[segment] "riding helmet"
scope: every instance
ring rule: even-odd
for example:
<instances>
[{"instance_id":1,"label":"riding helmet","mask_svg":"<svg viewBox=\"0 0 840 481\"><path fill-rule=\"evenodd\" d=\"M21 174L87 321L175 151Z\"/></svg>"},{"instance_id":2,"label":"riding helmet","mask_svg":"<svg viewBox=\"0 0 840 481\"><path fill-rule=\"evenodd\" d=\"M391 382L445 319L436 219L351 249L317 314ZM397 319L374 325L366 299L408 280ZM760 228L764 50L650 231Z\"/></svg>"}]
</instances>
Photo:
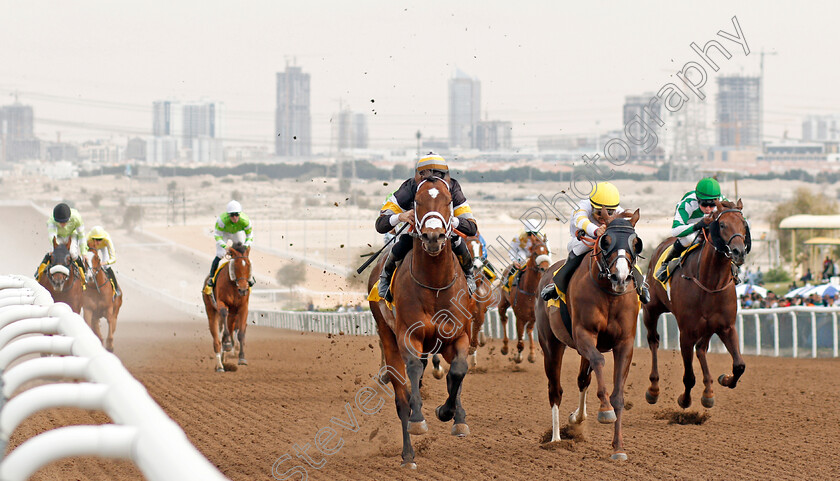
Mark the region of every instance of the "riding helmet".
<instances>
[{"instance_id":1,"label":"riding helmet","mask_svg":"<svg viewBox=\"0 0 840 481\"><path fill-rule=\"evenodd\" d=\"M71 216L71 210L69 206L65 203L60 203L56 205L53 211L53 218L56 222L61 223L68 222Z\"/></svg>"},{"instance_id":2,"label":"riding helmet","mask_svg":"<svg viewBox=\"0 0 840 481\"><path fill-rule=\"evenodd\" d=\"M695 190L698 200L716 200L720 198L721 194L720 185L716 179L709 177L700 180L697 184Z\"/></svg>"},{"instance_id":3,"label":"riding helmet","mask_svg":"<svg viewBox=\"0 0 840 481\"><path fill-rule=\"evenodd\" d=\"M589 197L591 203L594 208L599 209L601 208L614 209L619 205L620 201L619 192L616 186L609 182L599 182L594 188Z\"/></svg>"},{"instance_id":4,"label":"riding helmet","mask_svg":"<svg viewBox=\"0 0 840 481\"><path fill-rule=\"evenodd\" d=\"M227 204L226 211L229 214L240 213L242 209L240 203L235 200L232 200Z\"/></svg>"}]
</instances>

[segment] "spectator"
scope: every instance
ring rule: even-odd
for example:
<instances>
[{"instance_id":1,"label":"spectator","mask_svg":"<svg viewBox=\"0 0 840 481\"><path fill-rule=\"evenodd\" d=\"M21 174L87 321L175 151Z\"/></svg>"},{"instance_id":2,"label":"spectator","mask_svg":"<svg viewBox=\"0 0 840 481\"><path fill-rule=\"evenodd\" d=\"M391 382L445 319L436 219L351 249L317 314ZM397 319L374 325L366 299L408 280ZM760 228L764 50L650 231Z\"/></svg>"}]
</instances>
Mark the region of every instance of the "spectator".
<instances>
[{"instance_id":1,"label":"spectator","mask_svg":"<svg viewBox=\"0 0 840 481\"><path fill-rule=\"evenodd\" d=\"M309 311L314 311L315 309L315 307L313 301L310 299L308 302L306 310Z\"/></svg>"},{"instance_id":2,"label":"spectator","mask_svg":"<svg viewBox=\"0 0 840 481\"><path fill-rule=\"evenodd\" d=\"M801 277L800 280L804 283L806 283L814 279L813 278L810 267L809 269L808 267L806 274Z\"/></svg>"},{"instance_id":3,"label":"spectator","mask_svg":"<svg viewBox=\"0 0 840 481\"><path fill-rule=\"evenodd\" d=\"M756 284L761 285L764 283L763 278L763 274L761 271L761 267L759 266L756 273Z\"/></svg>"},{"instance_id":4,"label":"spectator","mask_svg":"<svg viewBox=\"0 0 840 481\"><path fill-rule=\"evenodd\" d=\"M826 281L833 275L834 271L834 266L833 262L829 256L826 257L823 263L822 280Z\"/></svg>"}]
</instances>

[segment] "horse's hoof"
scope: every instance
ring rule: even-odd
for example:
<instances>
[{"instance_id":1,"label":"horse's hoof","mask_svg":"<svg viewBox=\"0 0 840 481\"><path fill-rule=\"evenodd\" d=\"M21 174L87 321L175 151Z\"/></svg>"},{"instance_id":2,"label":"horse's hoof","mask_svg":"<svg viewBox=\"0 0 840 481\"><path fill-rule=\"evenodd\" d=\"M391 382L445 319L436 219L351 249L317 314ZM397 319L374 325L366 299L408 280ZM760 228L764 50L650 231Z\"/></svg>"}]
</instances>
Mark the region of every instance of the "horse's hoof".
<instances>
[{"instance_id":1,"label":"horse's hoof","mask_svg":"<svg viewBox=\"0 0 840 481\"><path fill-rule=\"evenodd\" d=\"M231 343L223 343L223 349L225 352L229 352L233 350L233 344Z\"/></svg>"},{"instance_id":2,"label":"horse's hoof","mask_svg":"<svg viewBox=\"0 0 840 481\"><path fill-rule=\"evenodd\" d=\"M225 372L225 371L224 367L217 367L216 370L216 372Z\"/></svg>"},{"instance_id":3,"label":"horse's hoof","mask_svg":"<svg viewBox=\"0 0 840 481\"><path fill-rule=\"evenodd\" d=\"M409 422L408 426L408 430L409 434L416 435L422 435L428 433L428 428L427 424L425 420L418 422Z\"/></svg>"},{"instance_id":4,"label":"horse's hoof","mask_svg":"<svg viewBox=\"0 0 840 481\"><path fill-rule=\"evenodd\" d=\"M486 337L484 333L485 332L479 332L478 338L478 342L479 346L484 347L486 344Z\"/></svg>"},{"instance_id":5,"label":"horse's hoof","mask_svg":"<svg viewBox=\"0 0 840 481\"><path fill-rule=\"evenodd\" d=\"M626 461L628 458L625 452L617 452L613 454L611 456L612 461L613 460Z\"/></svg>"},{"instance_id":6,"label":"horse's hoof","mask_svg":"<svg viewBox=\"0 0 840 481\"><path fill-rule=\"evenodd\" d=\"M535 363L536 361L536 355L534 354L529 354L528 359L529 362L531 363Z\"/></svg>"},{"instance_id":7,"label":"horse's hoof","mask_svg":"<svg viewBox=\"0 0 840 481\"><path fill-rule=\"evenodd\" d=\"M649 390L645 392L645 397L646 401L650 404L656 404L658 400L659 395L653 395Z\"/></svg>"},{"instance_id":8,"label":"horse's hoof","mask_svg":"<svg viewBox=\"0 0 840 481\"><path fill-rule=\"evenodd\" d=\"M416 463L412 462L403 462L401 465L402 469L403 468L415 470L417 469L417 467Z\"/></svg>"},{"instance_id":9,"label":"horse's hoof","mask_svg":"<svg viewBox=\"0 0 840 481\"><path fill-rule=\"evenodd\" d=\"M719 376L718 381L720 385L727 387L731 389L735 389L735 385L730 385L725 382L729 377L725 374L723 374Z\"/></svg>"},{"instance_id":10,"label":"horse's hoof","mask_svg":"<svg viewBox=\"0 0 840 481\"><path fill-rule=\"evenodd\" d=\"M238 364L241 365L246 365L247 367L248 363L247 360L245 358L241 358L238 360Z\"/></svg>"},{"instance_id":11,"label":"horse's hoof","mask_svg":"<svg viewBox=\"0 0 840 481\"><path fill-rule=\"evenodd\" d=\"M114 350L113 346L106 346L106 350L111 353L115 352L114 351Z\"/></svg>"},{"instance_id":12,"label":"horse's hoof","mask_svg":"<svg viewBox=\"0 0 840 481\"><path fill-rule=\"evenodd\" d=\"M522 363L523 359L520 351L515 355L514 359L515 363L519 364Z\"/></svg>"},{"instance_id":13,"label":"horse's hoof","mask_svg":"<svg viewBox=\"0 0 840 481\"><path fill-rule=\"evenodd\" d=\"M452 426L451 433L453 436L462 437L469 436L470 432L468 425L464 423L457 423Z\"/></svg>"},{"instance_id":14,"label":"horse's hoof","mask_svg":"<svg viewBox=\"0 0 840 481\"><path fill-rule=\"evenodd\" d=\"M448 416L444 416L440 413L442 412L443 405L436 407L435 412L436 416L439 420L443 422L447 422L453 419L454 415L454 412Z\"/></svg>"},{"instance_id":15,"label":"horse's hoof","mask_svg":"<svg viewBox=\"0 0 840 481\"><path fill-rule=\"evenodd\" d=\"M690 398L686 398L685 396L681 394L678 398L677 400L678 404L682 409L686 409L690 407L691 403L691 399Z\"/></svg>"},{"instance_id":16,"label":"horse's hoof","mask_svg":"<svg viewBox=\"0 0 840 481\"><path fill-rule=\"evenodd\" d=\"M390 375L390 374L386 372L386 373L379 377L379 381L378 381L381 385L385 385L391 382Z\"/></svg>"},{"instance_id":17,"label":"horse's hoof","mask_svg":"<svg viewBox=\"0 0 840 481\"><path fill-rule=\"evenodd\" d=\"M509 351L508 347L507 346L503 346L500 350L500 353L503 355L507 355Z\"/></svg>"},{"instance_id":18,"label":"horse's hoof","mask_svg":"<svg viewBox=\"0 0 840 481\"><path fill-rule=\"evenodd\" d=\"M441 368L433 368L432 372L435 379L442 379L444 376L444 370Z\"/></svg>"},{"instance_id":19,"label":"horse's hoof","mask_svg":"<svg viewBox=\"0 0 840 481\"><path fill-rule=\"evenodd\" d=\"M585 419L586 419L586 415L581 416L580 420L578 420L577 415L577 411L573 412L569 415L569 424L575 425L582 424Z\"/></svg>"},{"instance_id":20,"label":"horse's hoof","mask_svg":"<svg viewBox=\"0 0 840 481\"><path fill-rule=\"evenodd\" d=\"M598 415L598 422L602 424L608 424L615 423L617 418L616 419L615 411L611 409L611 410L599 412Z\"/></svg>"},{"instance_id":21,"label":"horse's hoof","mask_svg":"<svg viewBox=\"0 0 840 481\"><path fill-rule=\"evenodd\" d=\"M701 404L706 408L712 408L714 405L715 401L714 397L701 397Z\"/></svg>"}]
</instances>

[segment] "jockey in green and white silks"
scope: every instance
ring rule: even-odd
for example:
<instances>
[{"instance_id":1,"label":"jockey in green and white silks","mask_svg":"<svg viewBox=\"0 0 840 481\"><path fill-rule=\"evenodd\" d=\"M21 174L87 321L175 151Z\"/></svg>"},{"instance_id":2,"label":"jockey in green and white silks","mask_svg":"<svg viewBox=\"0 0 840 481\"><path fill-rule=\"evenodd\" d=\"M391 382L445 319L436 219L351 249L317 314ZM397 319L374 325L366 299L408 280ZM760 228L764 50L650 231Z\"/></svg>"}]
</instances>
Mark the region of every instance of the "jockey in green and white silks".
<instances>
[{"instance_id":1,"label":"jockey in green and white silks","mask_svg":"<svg viewBox=\"0 0 840 481\"><path fill-rule=\"evenodd\" d=\"M216 244L216 256L213 261L211 266L210 277L207 283L208 287L213 287L213 277L221 259L224 257L227 249L236 242L240 242L246 247L250 247L253 241L252 225L248 216L241 212L242 208L239 202L232 200L226 205L226 212L220 215L215 223L214 236ZM253 285L253 280L249 280L249 284Z\"/></svg>"},{"instance_id":2,"label":"jockey in green and white silks","mask_svg":"<svg viewBox=\"0 0 840 481\"><path fill-rule=\"evenodd\" d=\"M687 192L676 207L671 233L676 239L668 256L663 261L655 276L663 282L667 279L667 267L669 262L679 256L695 239L698 233L712 221L712 215L716 210L716 201L728 201L726 197L722 195L720 185L716 179L708 177L700 180L693 191ZM733 269L736 282L738 282L737 271Z\"/></svg>"},{"instance_id":3,"label":"jockey in green and white silks","mask_svg":"<svg viewBox=\"0 0 840 481\"><path fill-rule=\"evenodd\" d=\"M83 221L78 211L69 207L66 203L59 203L54 207L52 216L47 220L47 228L50 245L50 252L52 251L54 239L57 244L65 244L69 238L71 242L69 251L72 258L85 273L86 269L80 257L87 253L87 246L85 240L85 233ZM49 252L42 261L42 265L46 265L49 260ZM42 269L39 267L38 272Z\"/></svg>"}]
</instances>

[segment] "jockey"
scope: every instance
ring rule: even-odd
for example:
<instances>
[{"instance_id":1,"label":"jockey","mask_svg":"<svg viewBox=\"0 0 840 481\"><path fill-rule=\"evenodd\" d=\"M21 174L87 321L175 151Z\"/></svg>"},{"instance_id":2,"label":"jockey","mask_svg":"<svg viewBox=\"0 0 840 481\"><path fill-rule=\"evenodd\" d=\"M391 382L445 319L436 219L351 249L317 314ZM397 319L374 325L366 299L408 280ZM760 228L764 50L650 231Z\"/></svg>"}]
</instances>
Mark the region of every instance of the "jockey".
<instances>
[{"instance_id":1,"label":"jockey","mask_svg":"<svg viewBox=\"0 0 840 481\"><path fill-rule=\"evenodd\" d=\"M540 294L545 301L558 298L560 291L564 293L573 274L584 258L586 253L592 249L592 243L588 244L580 238L587 237L595 240L606 231L605 219L600 216L601 208L606 209L608 215L625 212L620 206L620 197L618 189L614 184L607 182L601 182L596 185L588 198L580 201L570 224L571 238L567 246L569 253L567 260L554 277L554 282L547 285ZM637 265L631 270L639 297L642 303L647 303L650 299L649 292Z\"/></svg>"},{"instance_id":2,"label":"jockey","mask_svg":"<svg viewBox=\"0 0 840 481\"><path fill-rule=\"evenodd\" d=\"M214 234L216 245L216 256L212 262L210 276L207 281L207 286L211 289L214 285L213 278L220 261L225 255L227 248L235 242L239 241L243 243L245 247L250 247L253 241L252 226L248 216L242 212L241 204L235 200L231 200L226 207L226 212L220 215L217 220L215 225ZM248 280L250 286L254 285L254 278ZM242 236L244 232L245 239L242 242Z\"/></svg>"},{"instance_id":3,"label":"jockey","mask_svg":"<svg viewBox=\"0 0 840 481\"><path fill-rule=\"evenodd\" d=\"M70 254L73 259L87 277L87 273L81 257L87 253L87 246L84 241L85 237L83 221L78 211L69 207L66 203L59 203L54 207L52 216L47 220L47 227L51 246L54 240L60 244L66 243L69 237L71 239ZM42 265L46 265L49 261L49 252L42 261Z\"/></svg>"},{"instance_id":4,"label":"jockey","mask_svg":"<svg viewBox=\"0 0 840 481\"><path fill-rule=\"evenodd\" d=\"M121 295L121 291L119 287L112 267L115 262L116 258L115 250L111 239L108 233L100 226L94 226L87 236L86 244L89 249L86 256L88 264L91 265L93 255L93 251L97 251L103 269L109 279L113 282L115 289L115 293L117 296Z\"/></svg>"},{"instance_id":5,"label":"jockey","mask_svg":"<svg viewBox=\"0 0 840 481\"><path fill-rule=\"evenodd\" d=\"M540 219L528 219L522 221L524 228L520 231L519 235L510 241L508 252L514 268L517 272L516 276L511 283L511 287L517 285L519 280L524 272L524 267L533 250L535 240L542 240L548 249L548 242L545 236L539 232Z\"/></svg>"},{"instance_id":6,"label":"jockey","mask_svg":"<svg viewBox=\"0 0 840 481\"><path fill-rule=\"evenodd\" d=\"M386 200L375 223L376 231L383 234L390 231L401 222L414 223L413 201L420 181L435 176L449 183L453 209L452 227L467 236L474 236L478 230L475 219L457 180L451 179L445 158L431 152L417 161L415 177L407 180ZM390 302L392 298L389 287L397 262L403 259L413 246L412 234L403 233L391 249L383 267L378 286L379 295ZM468 248L459 235L453 232L450 238L453 249L465 274L470 293L475 292L475 282L472 272L472 258Z\"/></svg>"},{"instance_id":7,"label":"jockey","mask_svg":"<svg viewBox=\"0 0 840 481\"><path fill-rule=\"evenodd\" d=\"M720 185L716 179L708 177L700 180L696 185L695 190L686 193L682 198L680 203L676 206L671 235L676 237L673 247L655 274L656 278L663 282L667 279L667 267L670 261L677 258L696 238L698 233L709 225L713 218L712 214L716 211L716 201L727 201L726 197L722 195ZM737 267L733 263L733 276L736 284L739 283Z\"/></svg>"}]
</instances>

